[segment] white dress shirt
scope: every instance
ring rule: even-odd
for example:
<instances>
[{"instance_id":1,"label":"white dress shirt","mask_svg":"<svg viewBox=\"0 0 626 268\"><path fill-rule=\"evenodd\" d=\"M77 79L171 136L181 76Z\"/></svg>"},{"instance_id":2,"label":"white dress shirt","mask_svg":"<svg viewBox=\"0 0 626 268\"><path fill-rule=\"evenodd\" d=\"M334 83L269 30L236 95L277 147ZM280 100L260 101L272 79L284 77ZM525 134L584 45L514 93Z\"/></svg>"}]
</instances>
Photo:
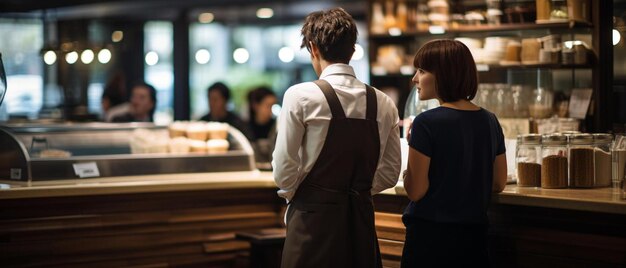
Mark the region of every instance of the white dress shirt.
<instances>
[{"instance_id":1,"label":"white dress shirt","mask_svg":"<svg viewBox=\"0 0 626 268\"><path fill-rule=\"evenodd\" d=\"M331 117L331 112L325 96L318 86L311 82L305 82L290 87L284 95L282 109L277 121L277 138L272 160L274 180L279 188L278 195L290 201L297 189L314 165L324 145ZM396 185L399 175L401 164L401 157L399 135L399 119L396 106L390 98L379 90L375 90L377 101L377 119L380 141L380 151L378 165L373 182L371 193L375 194ZM324 69L319 78L332 84L347 117L364 119L366 112L366 92L364 83L356 79L353 68L346 64L331 64Z\"/></svg>"}]
</instances>

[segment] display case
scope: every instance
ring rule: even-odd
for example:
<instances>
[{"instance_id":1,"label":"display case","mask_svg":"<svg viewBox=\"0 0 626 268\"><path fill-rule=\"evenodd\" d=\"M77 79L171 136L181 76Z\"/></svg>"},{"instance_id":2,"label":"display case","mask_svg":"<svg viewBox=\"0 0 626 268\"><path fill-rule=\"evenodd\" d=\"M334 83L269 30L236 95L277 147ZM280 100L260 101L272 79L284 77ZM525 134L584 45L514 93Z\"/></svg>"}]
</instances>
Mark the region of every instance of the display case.
<instances>
[{"instance_id":1,"label":"display case","mask_svg":"<svg viewBox=\"0 0 626 268\"><path fill-rule=\"evenodd\" d=\"M154 134L155 136L168 138L168 128L147 123L131 123L117 124L89 123L83 124L38 125L18 125L0 126L0 180L16 182L27 182L89 178L178 173L245 171L255 170L254 155L252 148L243 134L233 127L228 127L228 151L213 153L202 152L172 153L157 150L153 153L139 153L131 148L132 139L147 132Z\"/></svg>"}]
</instances>

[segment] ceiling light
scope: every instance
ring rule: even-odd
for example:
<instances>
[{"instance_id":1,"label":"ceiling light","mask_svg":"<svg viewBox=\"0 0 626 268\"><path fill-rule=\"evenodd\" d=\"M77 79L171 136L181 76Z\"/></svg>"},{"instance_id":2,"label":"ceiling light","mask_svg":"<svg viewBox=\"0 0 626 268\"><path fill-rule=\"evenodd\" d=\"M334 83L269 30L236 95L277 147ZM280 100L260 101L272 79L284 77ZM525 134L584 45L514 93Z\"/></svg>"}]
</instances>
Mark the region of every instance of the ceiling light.
<instances>
[{"instance_id":1,"label":"ceiling light","mask_svg":"<svg viewBox=\"0 0 626 268\"><path fill-rule=\"evenodd\" d=\"M50 50L51 51L47 51L44 55L44 61L47 65L51 65L55 63L57 59L56 53L55 52Z\"/></svg>"},{"instance_id":2,"label":"ceiling light","mask_svg":"<svg viewBox=\"0 0 626 268\"><path fill-rule=\"evenodd\" d=\"M201 13L198 18L198 21L201 23L211 23L214 19L214 14L212 13L208 13L209 12L205 13Z\"/></svg>"},{"instance_id":3,"label":"ceiling light","mask_svg":"<svg viewBox=\"0 0 626 268\"><path fill-rule=\"evenodd\" d=\"M85 64L90 64L94 59L94 52L90 49L86 49L88 50L84 50L81 54L81 61Z\"/></svg>"},{"instance_id":4,"label":"ceiling light","mask_svg":"<svg viewBox=\"0 0 626 268\"><path fill-rule=\"evenodd\" d=\"M105 49L100 50L100 51L98 54L98 61L103 64L104 64L108 63L111 59L112 55L110 51L110 50L105 48Z\"/></svg>"},{"instance_id":5,"label":"ceiling light","mask_svg":"<svg viewBox=\"0 0 626 268\"><path fill-rule=\"evenodd\" d=\"M78 53L75 51L71 51L73 52L67 53L65 57L67 63L70 64L74 64L78 59Z\"/></svg>"},{"instance_id":6,"label":"ceiling light","mask_svg":"<svg viewBox=\"0 0 626 268\"><path fill-rule=\"evenodd\" d=\"M295 54L293 50L289 47L282 47L279 51L278 55L280 60L285 63L288 63L294 60Z\"/></svg>"},{"instance_id":7,"label":"ceiling light","mask_svg":"<svg viewBox=\"0 0 626 268\"><path fill-rule=\"evenodd\" d=\"M211 57L211 56L210 52L206 49L199 49L195 54L195 60L200 64L205 64L209 62Z\"/></svg>"},{"instance_id":8,"label":"ceiling light","mask_svg":"<svg viewBox=\"0 0 626 268\"><path fill-rule=\"evenodd\" d=\"M147 53L145 57L145 61L147 65L152 66L157 64L159 60L159 57L157 53L153 51L151 51Z\"/></svg>"},{"instance_id":9,"label":"ceiling light","mask_svg":"<svg viewBox=\"0 0 626 268\"><path fill-rule=\"evenodd\" d=\"M249 52L244 48L239 48L235 50L233 54L233 59L238 63L242 64L248 61L249 57Z\"/></svg>"},{"instance_id":10,"label":"ceiling light","mask_svg":"<svg viewBox=\"0 0 626 268\"><path fill-rule=\"evenodd\" d=\"M620 42L621 38L620 32L615 29L613 29L612 32L612 42L614 46L618 44Z\"/></svg>"},{"instance_id":11,"label":"ceiling light","mask_svg":"<svg viewBox=\"0 0 626 268\"><path fill-rule=\"evenodd\" d=\"M113 42L118 42L122 41L122 40L124 36L123 31L114 31L112 34L111 38Z\"/></svg>"},{"instance_id":12,"label":"ceiling light","mask_svg":"<svg viewBox=\"0 0 626 268\"><path fill-rule=\"evenodd\" d=\"M273 17L274 12L273 11L271 8L261 8L257 10L256 14L258 18L259 18L265 19Z\"/></svg>"}]
</instances>

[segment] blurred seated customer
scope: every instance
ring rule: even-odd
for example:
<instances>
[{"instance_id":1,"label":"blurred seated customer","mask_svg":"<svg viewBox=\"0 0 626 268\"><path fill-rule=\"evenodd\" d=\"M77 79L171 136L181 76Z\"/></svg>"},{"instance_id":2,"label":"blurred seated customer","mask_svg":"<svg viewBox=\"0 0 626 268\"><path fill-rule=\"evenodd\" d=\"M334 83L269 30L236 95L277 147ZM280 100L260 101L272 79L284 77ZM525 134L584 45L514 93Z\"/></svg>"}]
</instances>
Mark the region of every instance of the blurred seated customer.
<instances>
[{"instance_id":1,"label":"blurred seated customer","mask_svg":"<svg viewBox=\"0 0 626 268\"><path fill-rule=\"evenodd\" d=\"M251 141L252 136L245 122L237 115L227 110L227 105L230 99L230 89L224 84L220 82L216 82L208 88L209 113L202 117L200 120L207 121L213 121L227 123L240 131Z\"/></svg>"},{"instance_id":2,"label":"blurred seated customer","mask_svg":"<svg viewBox=\"0 0 626 268\"><path fill-rule=\"evenodd\" d=\"M124 74L121 72L116 72L108 81L105 87L103 92L101 101L102 111L102 120L106 122L111 122L114 117L127 113L130 109L130 105L127 101L126 80Z\"/></svg>"},{"instance_id":3,"label":"blurred seated customer","mask_svg":"<svg viewBox=\"0 0 626 268\"><path fill-rule=\"evenodd\" d=\"M253 137L251 141L255 152L256 161L259 168L271 168L271 155L273 151L276 137L276 122L272 112L272 107L277 101L275 94L270 88L262 86L250 91L248 95L248 101L250 117L249 123L248 125L251 131Z\"/></svg>"},{"instance_id":4,"label":"blurred seated customer","mask_svg":"<svg viewBox=\"0 0 626 268\"><path fill-rule=\"evenodd\" d=\"M250 116L249 127L253 135L253 140L266 139L273 133L269 132L275 132L275 119L272 112L272 107L277 101L275 94L272 90L267 87L263 86L250 91L248 95L248 101Z\"/></svg>"},{"instance_id":5,"label":"blurred seated customer","mask_svg":"<svg viewBox=\"0 0 626 268\"><path fill-rule=\"evenodd\" d=\"M156 106L156 91L154 87L144 82L140 82L134 86L131 91L130 102L130 108L128 112L113 118L111 122L153 122L153 117Z\"/></svg>"}]
</instances>

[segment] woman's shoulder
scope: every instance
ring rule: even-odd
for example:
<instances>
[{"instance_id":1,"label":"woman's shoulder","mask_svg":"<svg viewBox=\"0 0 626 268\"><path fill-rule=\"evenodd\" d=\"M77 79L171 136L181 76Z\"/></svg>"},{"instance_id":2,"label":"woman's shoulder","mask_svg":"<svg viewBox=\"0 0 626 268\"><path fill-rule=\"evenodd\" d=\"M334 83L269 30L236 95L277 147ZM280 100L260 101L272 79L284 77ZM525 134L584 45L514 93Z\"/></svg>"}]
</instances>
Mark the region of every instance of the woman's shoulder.
<instances>
[{"instance_id":1,"label":"woman's shoulder","mask_svg":"<svg viewBox=\"0 0 626 268\"><path fill-rule=\"evenodd\" d=\"M438 107L422 112L416 116L416 120L431 120L439 118L446 117L448 114L446 110L441 107Z\"/></svg>"}]
</instances>

